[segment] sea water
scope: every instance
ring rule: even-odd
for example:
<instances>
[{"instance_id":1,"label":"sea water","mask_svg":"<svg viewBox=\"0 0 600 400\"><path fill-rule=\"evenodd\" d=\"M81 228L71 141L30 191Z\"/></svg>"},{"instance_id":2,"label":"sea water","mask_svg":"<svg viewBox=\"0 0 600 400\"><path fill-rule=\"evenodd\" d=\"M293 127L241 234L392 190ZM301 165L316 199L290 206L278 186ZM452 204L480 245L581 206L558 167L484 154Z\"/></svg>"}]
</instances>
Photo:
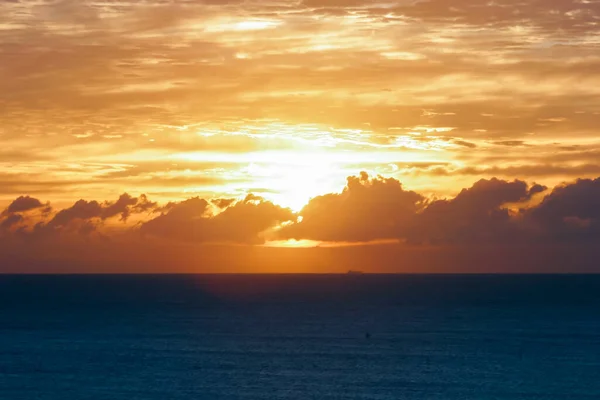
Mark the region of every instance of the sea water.
<instances>
[{"instance_id":1,"label":"sea water","mask_svg":"<svg viewBox=\"0 0 600 400\"><path fill-rule=\"evenodd\" d=\"M600 399L600 276L388 275L162 275L0 276L0 400L119 399L420 399L541 399Z\"/></svg>"}]
</instances>

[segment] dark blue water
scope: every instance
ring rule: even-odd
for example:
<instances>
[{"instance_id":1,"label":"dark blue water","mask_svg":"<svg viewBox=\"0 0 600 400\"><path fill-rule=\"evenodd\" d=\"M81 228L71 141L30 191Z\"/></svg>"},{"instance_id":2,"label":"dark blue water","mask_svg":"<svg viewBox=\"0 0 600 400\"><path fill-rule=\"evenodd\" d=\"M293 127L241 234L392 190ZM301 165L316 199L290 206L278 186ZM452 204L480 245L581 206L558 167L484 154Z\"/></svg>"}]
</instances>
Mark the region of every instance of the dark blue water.
<instances>
[{"instance_id":1,"label":"dark blue water","mask_svg":"<svg viewBox=\"0 0 600 400\"><path fill-rule=\"evenodd\" d=\"M600 276L387 276L383 275L188 276L0 276L0 399L128 399L562 399L600 399Z\"/></svg>"}]
</instances>

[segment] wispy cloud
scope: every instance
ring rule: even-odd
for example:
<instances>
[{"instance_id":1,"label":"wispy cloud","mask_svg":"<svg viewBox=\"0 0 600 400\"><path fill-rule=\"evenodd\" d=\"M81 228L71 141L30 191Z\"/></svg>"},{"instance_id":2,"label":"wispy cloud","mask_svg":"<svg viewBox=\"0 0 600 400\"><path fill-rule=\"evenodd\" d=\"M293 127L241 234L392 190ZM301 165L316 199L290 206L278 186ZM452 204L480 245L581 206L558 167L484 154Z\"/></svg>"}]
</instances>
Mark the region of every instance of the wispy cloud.
<instances>
[{"instance_id":1,"label":"wispy cloud","mask_svg":"<svg viewBox=\"0 0 600 400\"><path fill-rule=\"evenodd\" d=\"M7 203L16 196L27 193L63 203L86 194L105 199L129 190L135 197L147 192L162 201L181 200L193 194L205 197L240 195L249 188L263 188L268 199L284 206L301 207L312 195L340 189L343 178L365 169L372 173L390 174L417 189L449 195L483 177L533 178L549 186L574 177L597 177L600 78L599 33L600 4L596 1L558 0L496 1L489 4L471 0L445 1L228 1L134 2L22 0L0 2L0 132L1 202ZM319 177L298 190L288 182L312 175Z\"/></svg>"}]
</instances>

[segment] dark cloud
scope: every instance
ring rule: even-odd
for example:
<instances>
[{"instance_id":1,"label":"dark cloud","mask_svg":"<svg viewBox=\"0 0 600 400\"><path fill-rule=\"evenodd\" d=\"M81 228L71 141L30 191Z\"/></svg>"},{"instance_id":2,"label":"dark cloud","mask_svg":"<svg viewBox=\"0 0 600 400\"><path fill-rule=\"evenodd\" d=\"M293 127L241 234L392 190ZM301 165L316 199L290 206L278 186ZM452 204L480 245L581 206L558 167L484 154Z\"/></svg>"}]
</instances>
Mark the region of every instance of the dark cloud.
<instances>
[{"instance_id":1,"label":"dark cloud","mask_svg":"<svg viewBox=\"0 0 600 400\"><path fill-rule=\"evenodd\" d=\"M135 198L126 193L121 195L117 201L113 202L106 202L102 204L97 201L93 201L79 200L72 206L66 209L60 210L49 222L47 226L53 228L66 226L71 222L75 220L81 220L85 221L93 219L105 220L115 216L120 215L122 221L126 221L129 216L133 213L141 213L153 210L157 205L157 203L149 201L146 195L142 195L138 198Z\"/></svg>"},{"instance_id":2,"label":"dark cloud","mask_svg":"<svg viewBox=\"0 0 600 400\"><path fill-rule=\"evenodd\" d=\"M6 218L0 223L6 228L19 224L22 225L16 233L25 240L53 239L62 235L76 234L86 236L94 233L103 236L98 230L105 220L119 215L121 221L126 222L128 217L132 214L148 213L156 209L157 203L150 201L144 194L136 198L124 193L116 202L104 202L81 200L75 202L72 206L60 210L54 214L49 204L43 204L37 199L24 201L22 196L10 205L17 204L12 209L26 210L25 204L36 205L37 209L41 209L41 213L35 215L28 213L4 211Z\"/></svg>"},{"instance_id":3,"label":"dark cloud","mask_svg":"<svg viewBox=\"0 0 600 400\"><path fill-rule=\"evenodd\" d=\"M193 198L159 207L144 196L134 197L124 193L114 203L82 200L52 215L30 212L21 197L12 210L26 210L6 213L0 218L0 261L12 260L19 265L39 266L62 259L71 268L94 265L95 270L133 263L143 262L152 272L171 267L173 246L186 255L185 265L215 268L221 265L242 270L250 265L259 270L267 265L274 269L283 260L297 270L307 263L325 267L340 264L362 268L358 264L373 260L389 271L396 269L384 253L412 264L409 270L464 271L567 271L572 267L558 264L567 257L586 271L593 270L592 256L600 238L600 179L582 179L556 187L546 195L546 186L517 180L483 179L449 199L428 200L422 195L405 189L397 179L361 175L349 177L344 191L316 197L298 214L251 194L242 200ZM355 246L317 250L312 253L301 250L263 250L272 256L260 255L246 246L239 252L231 244L263 244L266 240L283 238L306 239L335 242L355 242ZM141 224L126 221L131 214L148 213ZM535 256L548 250L560 256L560 260ZM117 217L126 222L115 226L103 223L107 219ZM213 244L229 255L218 257ZM28 200L38 210L49 206ZM452 263L446 265L443 257L457 257ZM390 239L405 244L379 244ZM293 258L299 254L305 254L301 261ZM373 242L366 247L363 242Z\"/></svg>"},{"instance_id":4,"label":"dark cloud","mask_svg":"<svg viewBox=\"0 0 600 400\"><path fill-rule=\"evenodd\" d=\"M20 196L11 203L4 212L11 213L22 212L38 208L44 207L44 204L37 199L29 196Z\"/></svg>"},{"instance_id":5,"label":"dark cloud","mask_svg":"<svg viewBox=\"0 0 600 400\"><path fill-rule=\"evenodd\" d=\"M396 239L413 243L451 244L512 242L525 235L516 217L518 210L509 210L509 204L526 204L534 195L544 192L547 187L537 184L530 187L523 181L516 180L511 182L498 179L480 180L470 188L462 190L457 196L451 199L426 202L424 197L414 192L405 191L398 180L379 178L370 179L364 172L360 177L349 177L347 186L342 193L325 195L313 199L300 213L301 218L298 222L281 228L280 235L285 238L346 242L366 242L381 239Z\"/></svg>"},{"instance_id":6,"label":"dark cloud","mask_svg":"<svg viewBox=\"0 0 600 400\"><path fill-rule=\"evenodd\" d=\"M66 209L60 210L48 224L47 226L52 228L63 227L67 226L72 220L87 220L100 217L103 211L101 204L96 201L87 201L82 199L78 201L72 206Z\"/></svg>"},{"instance_id":7,"label":"dark cloud","mask_svg":"<svg viewBox=\"0 0 600 400\"><path fill-rule=\"evenodd\" d=\"M164 208L165 212L161 215L143 224L140 230L143 234L178 241L196 243L209 243L222 242L252 244L260 243L264 241L261 234L283 222L292 220L294 216L290 210L278 206L257 196L249 195L243 200L228 205L224 211L214 214L208 201L198 198L194 198L178 203L171 203Z\"/></svg>"},{"instance_id":8,"label":"dark cloud","mask_svg":"<svg viewBox=\"0 0 600 400\"><path fill-rule=\"evenodd\" d=\"M419 214L413 229L408 236L409 241L418 243L427 242L437 244L442 243L459 244L464 243L497 242L513 241L518 238L519 230L509 210L503 206L508 203L526 202L534 195L543 191L545 187L538 185L529 188L526 182L517 180L510 182L494 178L490 180L481 180L475 183L471 188L462 190L455 198L448 200L438 200L430 203L424 211Z\"/></svg>"},{"instance_id":9,"label":"dark cloud","mask_svg":"<svg viewBox=\"0 0 600 400\"><path fill-rule=\"evenodd\" d=\"M142 213L149 212L157 208L158 204L157 202L150 201L146 195L142 194L143 195L140 195L136 202L133 206L132 208L135 213ZM131 212L131 210L130 209L127 213L128 216Z\"/></svg>"},{"instance_id":10,"label":"dark cloud","mask_svg":"<svg viewBox=\"0 0 600 400\"><path fill-rule=\"evenodd\" d=\"M134 206L138 203L138 199L132 197L126 193L121 195L117 201L111 204L108 204L102 211L102 218L106 219L121 214L121 221L126 221L130 214L130 207Z\"/></svg>"},{"instance_id":11,"label":"dark cloud","mask_svg":"<svg viewBox=\"0 0 600 400\"><path fill-rule=\"evenodd\" d=\"M104 228L104 220L117 217L124 222L119 230L133 234L139 229L143 236L183 243L225 243L258 244L271 239L304 239L329 242L366 242L390 239L414 244L455 245L482 244L501 244L523 242L593 240L600 236L600 179L583 179L557 187L544 197L545 186L538 184L529 185L520 180L483 179L449 199L429 200L423 195L405 189L397 179L371 176L364 172L347 178L347 185L341 193L331 193L313 198L298 214L252 194L241 200L219 198L208 200L197 197L180 202L172 202L160 207L145 196L134 197L125 193L113 202L79 200L70 207L48 215L49 206L38 200L22 196L13 201L0 219L3 235L18 233L26 240L66 234L89 235L93 233L109 237L113 235ZM127 219L133 214L144 214L141 225L128 224ZM27 213L32 209L42 209L42 213Z\"/></svg>"},{"instance_id":12,"label":"dark cloud","mask_svg":"<svg viewBox=\"0 0 600 400\"><path fill-rule=\"evenodd\" d=\"M163 209L165 213L143 224L140 229L142 233L176 240L189 241L195 238L196 222L207 216L209 205L206 200L198 198L192 198L179 203L169 203Z\"/></svg>"},{"instance_id":13,"label":"dark cloud","mask_svg":"<svg viewBox=\"0 0 600 400\"><path fill-rule=\"evenodd\" d=\"M370 178L366 172L362 172L359 176L348 177L347 184L342 193L325 195L314 198L300 212L301 220L282 229L280 233L284 238L307 239L329 241L352 241L356 242L400 237L404 234L415 215L422 205L424 197L417 193L405 190L397 179L380 177Z\"/></svg>"},{"instance_id":14,"label":"dark cloud","mask_svg":"<svg viewBox=\"0 0 600 400\"><path fill-rule=\"evenodd\" d=\"M12 214L10 215L0 222L0 228L4 229L8 229L24 220L24 217L18 214Z\"/></svg>"},{"instance_id":15,"label":"dark cloud","mask_svg":"<svg viewBox=\"0 0 600 400\"><path fill-rule=\"evenodd\" d=\"M538 184L534 184L534 185L530 187L529 192L530 195L533 195L544 192L545 191L548 189L546 186Z\"/></svg>"},{"instance_id":16,"label":"dark cloud","mask_svg":"<svg viewBox=\"0 0 600 400\"><path fill-rule=\"evenodd\" d=\"M573 240L578 239L588 240L600 238L600 177L594 180L588 179L581 179L573 183L557 187L536 207L526 211L528 222L533 223L542 238L563 239Z\"/></svg>"},{"instance_id":17,"label":"dark cloud","mask_svg":"<svg viewBox=\"0 0 600 400\"><path fill-rule=\"evenodd\" d=\"M44 204L38 199L27 196L20 196L9 204L9 205L0 215L0 236L6 236L6 234L13 233L15 227L18 226L16 231L20 231L30 218L44 218L52 212L52 208L48 203Z\"/></svg>"}]
</instances>

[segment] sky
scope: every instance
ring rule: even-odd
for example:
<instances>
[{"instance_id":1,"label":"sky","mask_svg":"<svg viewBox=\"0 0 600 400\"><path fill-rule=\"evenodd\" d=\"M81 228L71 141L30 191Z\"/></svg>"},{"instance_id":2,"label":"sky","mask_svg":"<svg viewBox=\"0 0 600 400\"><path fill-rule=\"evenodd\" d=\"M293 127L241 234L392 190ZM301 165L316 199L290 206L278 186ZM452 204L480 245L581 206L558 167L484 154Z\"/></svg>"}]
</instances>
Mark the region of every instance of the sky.
<instances>
[{"instance_id":1,"label":"sky","mask_svg":"<svg viewBox=\"0 0 600 400\"><path fill-rule=\"evenodd\" d=\"M0 0L0 272L338 272L350 269L384 272L586 272L600 269L600 144L600 0L405 0L389 1L343 0L262 1L190 0L74 1Z\"/></svg>"}]
</instances>

